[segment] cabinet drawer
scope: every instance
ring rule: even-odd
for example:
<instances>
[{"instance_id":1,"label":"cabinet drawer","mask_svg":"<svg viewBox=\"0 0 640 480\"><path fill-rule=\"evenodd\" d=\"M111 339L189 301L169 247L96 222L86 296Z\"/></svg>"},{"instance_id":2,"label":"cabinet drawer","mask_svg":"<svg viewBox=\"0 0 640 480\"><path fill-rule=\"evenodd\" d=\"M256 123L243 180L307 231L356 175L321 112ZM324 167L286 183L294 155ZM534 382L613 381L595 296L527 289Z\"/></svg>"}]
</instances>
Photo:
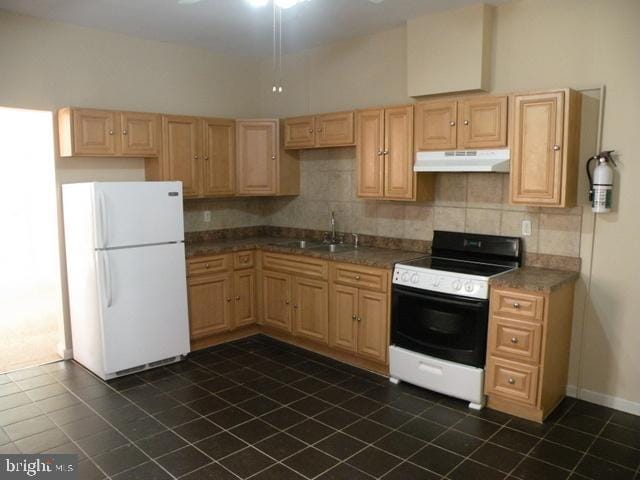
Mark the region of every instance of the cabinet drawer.
<instances>
[{"instance_id":1,"label":"cabinet drawer","mask_svg":"<svg viewBox=\"0 0 640 480\"><path fill-rule=\"evenodd\" d=\"M244 251L242 252L237 252L233 254L233 259L234 269L238 270L246 268L253 268L255 264L255 255L254 251Z\"/></svg>"},{"instance_id":2,"label":"cabinet drawer","mask_svg":"<svg viewBox=\"0 0 640 480\"><path fill-rule=\"evenodd\" d=\"M491 312L503 317L542 321L544 312L544 297L540 295L529 294L524 292L519 292L503 290L493 290L491 296Z\"/></svg>"},{"instance_id":3,"label":"cabinet drawer","mask_svg":"<svg viewBox=\"0 0 640 480\"><path fill-rule=\"evenodd\" d=\"M510 361L497 358L490 355L487 364L487 375L486 388L487 394L500 396L508 399L517 401L529 405L535 405L537 400L538 380L538 367Z\"/></svg>"},{"instance_id":4,"label":"cabinet drawer","mask_svg":"<svg viewBox=\"0 0 640 480\"><path fill-rule=\"evenodd\" d=\"M289 255L266 252L262 253L262 265L263 269L278 271L291 274L305 276L312 278L323 279L327 279L328 275L328 264L326 261L298 255Z\"/></svg>"},{"instance_id":5,"label":"cabinet drawer","mask_svg":"<svg viewBox=\"0 0 640 480\"><path fill-rule=\"evenodd\" d=\"M333 267L332 278L334 282L356 287L385 292L387 291L387 285L388 271L379 269L347 264L338 264Z\"/></svg>"},{"instance_id":6,"label":"cabinet drawer","mask_svg":"<svg viewBox=\"0 0 640 480\"><path fill-rule=\"evenodd\" d=\"M207 274L221 272L231 270L232 264L230 255L226 254L225 255L221 255L206 257L202 257L189 260L187 264L187 275L190 276Z\"/></svg>"},{"instance_id":7,"label":"cabinet drawer","mask_svg":"<svg viewBox=\"0 0 640 480\"><path fill-rule=\"evenodd\" d=\"M540 360L542 333L542 325L539 323L511 320L493 316L490 320L488 342L488 349L491 354L538 364Z\"/></svg>"}]
</instances>

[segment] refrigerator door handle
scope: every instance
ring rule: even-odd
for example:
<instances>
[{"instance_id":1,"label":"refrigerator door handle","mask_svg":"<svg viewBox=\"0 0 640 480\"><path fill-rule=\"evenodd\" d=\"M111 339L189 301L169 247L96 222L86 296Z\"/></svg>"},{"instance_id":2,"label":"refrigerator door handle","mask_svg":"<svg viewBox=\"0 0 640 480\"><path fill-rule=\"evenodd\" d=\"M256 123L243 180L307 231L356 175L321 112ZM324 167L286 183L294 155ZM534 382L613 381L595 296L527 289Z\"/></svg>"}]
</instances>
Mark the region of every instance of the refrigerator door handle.
<instances>
[{"instance_id":1,"label":"refrigerator door handle","mask_svg":"<svg viewBox=\"0 0 640 480\"><path fill-rule=\"evenodd\" d=\"M98 194L98 206L100 230L100 234L101 248L107 248L108 232L108 220L106 207L106 203L104 194L101 190Z\"/></svg>"},{"instance_id":2,"label":"refrigerator door handle","mask_svg":"<svg viewBox=\"0 0 640 480\"><path fill-rule=\"evenodd\" d=\"M112 297L112 281L111 274L110 263L107 251L101 252L102 256L103 269L104 281L104 286L106 301L106 308L111 308L113 298Z\"/></svg>"}]
</instances>

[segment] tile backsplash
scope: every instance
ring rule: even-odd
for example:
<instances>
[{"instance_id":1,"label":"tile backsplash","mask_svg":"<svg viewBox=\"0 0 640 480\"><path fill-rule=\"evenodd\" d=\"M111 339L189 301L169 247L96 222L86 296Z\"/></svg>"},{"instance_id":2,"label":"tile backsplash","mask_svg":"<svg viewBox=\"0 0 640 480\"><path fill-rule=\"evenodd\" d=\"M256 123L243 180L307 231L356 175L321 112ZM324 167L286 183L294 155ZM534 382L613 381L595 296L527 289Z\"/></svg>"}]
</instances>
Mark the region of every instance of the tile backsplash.
<instances>
[{"instance_id":1,"label":"tile backsplash","mask_svg":"<svg viewBox=\"0 0 640 480\"><path fill-rule=\"evenodd\" d=\"M185 202L185 228L188 232L245 226L266 225L324 230L329 230L330 212L334 210L338 231L420 240L431 240L435 229L502 235L521 236L522 220L531 221L531 235L524 238L526 252L579 257L582 216L582 208L559 210L508 205L508 175L488 173L437 173L435 200L424 203L365 200L356 197L355 148L305 150L301 155L301 193L298 197L201 200L189 200ZM204 222L204 210L211 210L211 222Z\"/></svg>"}]
</instances>

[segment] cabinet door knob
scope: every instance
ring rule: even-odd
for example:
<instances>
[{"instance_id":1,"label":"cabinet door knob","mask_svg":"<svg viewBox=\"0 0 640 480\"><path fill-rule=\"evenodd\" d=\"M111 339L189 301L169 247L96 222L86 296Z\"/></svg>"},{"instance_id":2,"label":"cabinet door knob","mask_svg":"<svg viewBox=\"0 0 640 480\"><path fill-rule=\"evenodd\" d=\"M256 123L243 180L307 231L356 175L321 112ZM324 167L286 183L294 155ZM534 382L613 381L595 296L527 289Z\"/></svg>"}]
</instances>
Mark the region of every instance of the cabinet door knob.
<instances>
[{"instance_id":1,"label":"cabinet door knob","mask_svg":"<svg viewBox=\"0 0 640 480\"><path fill-rule=\"evenodd\" d=\"M464 125L469 125L469 121L467 120L465 120L464 123Z\"/></svg>"},{"instance_id":2,"label":"cabinet door knob","mask_svg":"<svg viewBox=\"0 0 640 480\"><path fill-rule=\"evenodd\" d=\"M356 275L355 278L355 280L360 280L361 279L360 275Z\"/></svg>"},{"instance_id":3,"label":"cabinet door knob","mask_svg":"<svg viewBox=\"0 0 640 480\"><path fill-rule=\"evenodd\" d=\"M197 155L198 154L194 155L194 159L196 159L196 160L200 157Z\"/></svg>"},{"instance_id":4,"label":"cabinet door knob","mask_svg":"<svg viewBox=\"0 0 640 480\"><path fill-rule=\"evenodd\" d=\"M229 297L227 297L226 300L227 302L231 302L231 298Z\"/></svg>"},{"instance_id":5,"label":"cabinet door knob","mask_svg":"<svg viewBox=\"0 0 640 480\"><path fill-rule=\"evenodd\" d=\"M389 154L389 150L385 150L383 153L384 155L388 155Z\"/></svg>"},{"instance_id":6,"label":"cabinet door knob","mask_svg":"<svg viewBox=\"0 0 640 480\"><path fill-rule=\"evenodd\" d=\"M355 314L352 315L352 320L357 320L357 315Z\"/></svg>"},{"instance_id":7,"label":"cabinet door knob","mask_svg":"<svg viewBox=\"0 0 640 480\"><path fill-rule=\"evenodd\" d=\"M209 160L209 157L208 156L204 156L204 160L207 161Z\"/></svg>"},{"instance_id":8,"label":"cabinet door knob","mask_svg":"<svg viewBox=\"0 0 640 480\"><path fill-rule=\"evenodd\" d=\"M453 127L454 125L455 127L456 123L455 121L451 121L450 120L449 125Z\"/></svg>"},{"instance_id":9,"label":"cabinet door knob","mask_svg":"<svg viewBox=\"0 0 640 480\"><path fill-rule=\"evenodd\" d=\"M357 318L358 323L359 321L360 323L362 319L359 315Z\"/></svg>"},{"instance_id":10,"label":"cabinet door knob","mask_svg":"<svg viewBox=\"0 0 640 480\"><path fill-rule=\"evenodd\" d=\"M560 146L556 144L556 145L553 146L553 150L555 151L559 151L561 148Z\"/></svg>"},{"instance_id":11,"label":"cabinet door knob","mask_svg":"<svg viewBox=\"0 0 640 480\"><path fill-rule=\"evenodd\" d=\"M205 269L209 269L210 268L210 264L208 263L205 264Z\"/></svg>"},{"instance_id":12,"label":"cabinet door knob","mask_svg":"<svg viewBox=\"0 0 640 480\"><path fill-rule=\"evenodd\" d=\"M518 344L519 342L518 338L516 337L512 337L510 341L514 344Z\"/></svg>"},{"instance_id":13,"label":"cabinet door knob","mask_svg":"<svg viewBox=\"0 0 640 480\"><path fill-rule=\"evenodd\" d=\"M313 133L314 132L313 128L309 128L309 133Z\"/></svg>"},{"instance_id":14,"label":"cabinet door knob","mask_svg":"<svg viewBox=\"0 0 640 480\"><path fill-rule=\"evenodd\" d=\"M521 306L520 305L518 302L514 302L513 304L513 308L516 309L520 309Z\"/></svg>"},{"instance_id":15,"label":"cabinet door knob","mask_svg":"<svg viewBox=\"0 0 640 480\"><path fill-rule=\"evenodd\" d=\"M322 128L318 128L317 131L318 132L320 133L324 130Z\"/></svg>"},{"instance_id":16,"label":"cabinet door knob","mask_svg":"<svg viewBox=\"0 0 640 480\"><path fill-rule=\"evenodd\" d=\"M290 301L289 300L285 300L285 304L288 305L290 304Z\"/></svg>"},{"instance_id":17,"label":"cabinet door knob","mask_svg":"<svg viewBox=\"0 0 640 480\"><path fill-rule=\"evenodd\" d=\"M109 130L109 135L114 135L114 131L113 130Z\"/></svg>"},{"instance_id":18,"label":"cabinet door knob","mask_svg":"<svg viewBox=\"0 0 640 480\"><path fill-rule=\"evenodd\" d=\"M382 156L384 154L383 150L378 150L378 156Z\"/></svg>"},{"instance_id":19,"label":"cabinet door knob","mask_svg":"<svg viewBox=\"0 0 640 480\"><path fill-rule=\"evenodd\" d=\"M511 378L508 378L508 383L512 385L515 384L515 379Z\"/></svg>"},{"instance_id":20,"label":"cabinet door knob","mask_svg":"<svg viewBox=\"0 0 640 480\"><path fill-rule=\"evenodd\" d=\"M294 309L298 309L298 305L296 304L294 304L293 307Z\"/></svg>"},{"instance_id":21,"label":"cabinet door knob","mask_svg":"<svg viewBox=\"0 0 640 480\"><path fill-rule=\"evenodd\" d=\"M235 299L237 301L239 301L241 297L240 296L236 296Z\"/></svg>"},{"instance_id":22,"label":"cabinet door knob","mask_svg":"<svg viewBox=\"0 0 640 480\"><path fill-rule=\"evenodd\" d=\"M127 135L128 134L128 130L126 129L125 129L122 131L123 135Z\"/></svg>"},{"instance_id":23,"label":"cabinet door knob","mask_svg":"<svg viewBox=\"0 0 640 480\"><path fill-rule=\"evenodd\" d=\"M276 160L276 158L277 158L275 154L274 155L273 154L271 158L273 159L271 160Z\"/></svg>"}]
</instances>

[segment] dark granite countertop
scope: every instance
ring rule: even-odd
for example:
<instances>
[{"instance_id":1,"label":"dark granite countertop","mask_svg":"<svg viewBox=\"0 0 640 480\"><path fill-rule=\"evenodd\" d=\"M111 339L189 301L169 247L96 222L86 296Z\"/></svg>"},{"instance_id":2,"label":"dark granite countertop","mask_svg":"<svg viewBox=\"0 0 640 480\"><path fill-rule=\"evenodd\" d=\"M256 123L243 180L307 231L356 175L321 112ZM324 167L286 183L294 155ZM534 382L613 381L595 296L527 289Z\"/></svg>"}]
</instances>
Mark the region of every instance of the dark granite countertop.
<instances>
[{"instance_id":1,"label":"dark granite countertop","mask_svg":"<svg viewBox=\"0 0 640 480\"><path fill-rule=\"evenodd\" d=\"M290 246L290 243L296 239L277 237L250 237L250 238L187 242L186 247L186 257L190 258L253 249L261 249L265 251L302 255L336 261L390 269L398 262L406 261L424 256L427 253L371 247L360 247L354 250L341 251L333 253L319 249L309 248L304 249Z\"/></svg>"},{"instance_id":2,"label":"dark granite countertop","mask_svg":"<svg viewBox=\"0 0 640 480\"><path fill-rule=\"evenodd\" d=\"M573 282L577 280L580 272L525 266L520 268L497 276L490 279L490 286L498 288L510 288L549 293L550 292L569 282Z\"/></svg>"}]
</instances>

